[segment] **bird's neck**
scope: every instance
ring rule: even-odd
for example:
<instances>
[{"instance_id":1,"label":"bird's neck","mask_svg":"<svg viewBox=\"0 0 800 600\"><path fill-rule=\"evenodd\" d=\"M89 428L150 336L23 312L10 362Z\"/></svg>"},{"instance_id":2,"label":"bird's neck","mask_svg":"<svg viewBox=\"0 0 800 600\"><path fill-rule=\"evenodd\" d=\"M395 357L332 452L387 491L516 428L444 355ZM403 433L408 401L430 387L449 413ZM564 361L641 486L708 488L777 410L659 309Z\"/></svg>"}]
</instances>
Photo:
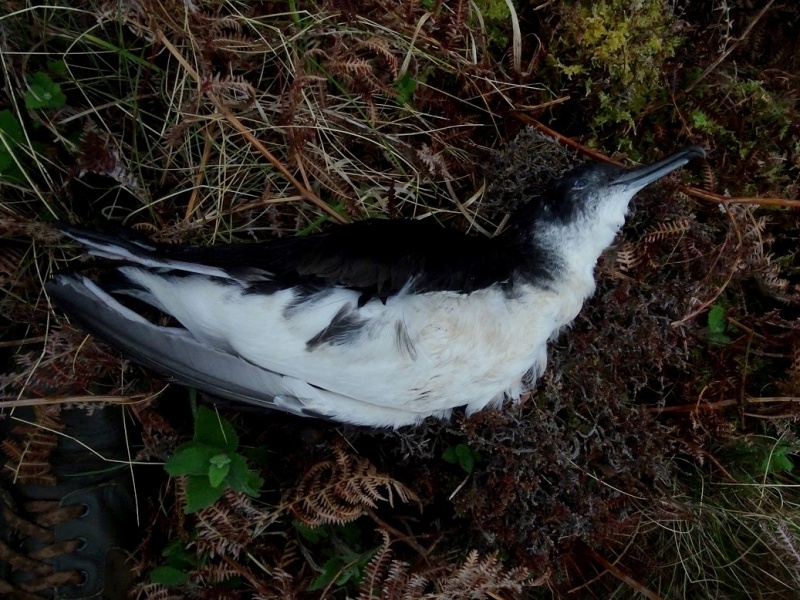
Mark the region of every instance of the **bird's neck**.
<instances>
[{"instance_id":1,"label":"bird's neck","mask_svg":"<svg viewBox=\"0 0 800 600\"><path fill-rule=\"evenodd\" d=\"M547 252L558 265L558 279L568 282L571 287L576 285L585 289L585 297L590 296L594 289L594 270L600 256L612 243L617 233L624 222L625 210L616 213L598 214L581 216L570 223L551 223L538 225L533 232L533 243Z\"/></svg>"}]
</instances>

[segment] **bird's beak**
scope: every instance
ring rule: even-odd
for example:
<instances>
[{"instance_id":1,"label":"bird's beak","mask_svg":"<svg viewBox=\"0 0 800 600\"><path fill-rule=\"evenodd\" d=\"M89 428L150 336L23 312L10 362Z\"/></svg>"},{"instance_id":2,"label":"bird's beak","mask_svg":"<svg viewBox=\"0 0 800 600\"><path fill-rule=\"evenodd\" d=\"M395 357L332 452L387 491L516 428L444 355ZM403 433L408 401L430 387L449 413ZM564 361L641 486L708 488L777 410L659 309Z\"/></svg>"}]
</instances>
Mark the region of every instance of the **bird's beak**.
<instances>
[{"instance_id":1,"label":"bird's beak","mask_svg":"<svg viewBox=\"0 0 800 600\"><path fill-rule=\"evenodd\" d=\"M637 191L656 180L681 167L694 158L705 158L706 154L705 150L699 146L690 146L662 160L652 164L626 170L623 174L612 182L613 185L623 185L625 189Z\"/></svg>"}]
</instances>

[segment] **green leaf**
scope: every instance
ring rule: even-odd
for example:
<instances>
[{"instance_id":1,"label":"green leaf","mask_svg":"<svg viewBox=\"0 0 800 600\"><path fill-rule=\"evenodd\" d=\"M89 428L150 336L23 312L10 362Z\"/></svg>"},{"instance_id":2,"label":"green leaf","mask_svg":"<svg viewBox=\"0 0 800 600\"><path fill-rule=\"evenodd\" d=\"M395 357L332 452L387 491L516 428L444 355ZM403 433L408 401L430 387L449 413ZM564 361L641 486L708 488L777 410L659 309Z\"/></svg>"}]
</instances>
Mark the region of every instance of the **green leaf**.
<instances>
[{"instance_id":1,"label":"green leaf","mask_svg":"<svg viewBox=\"0 0 800 600\"><path fill-rule=\"evenodd\" d=\"M226 454L217 454L210 459L210 463L214 466L221 467L229 465L232 459Z\"/></svg>"},{"instance_id":2,"label":"green leaf","mask_svg":"<svg viewBox=\"0 0 800 600\"><path fill-rule=\"evenodd\" d=\"M401 105L409 103L412 99L417 86L417 81L413 78L406 74L404 75L396 81L395 86L397 93L396 101Z\"/></svg>"},{"instance_id":3,"label":"green leaf","mask_svg":"<svg viewBox=\"0 0 800 600\"><path fill-rule=\"evenodd\" d=\"M209 467L208 468L208 477L211 486L215 488L219 487L225 479L230 470L231 458L224 454L218 454L211 458Z\"/></svg>"},{"instance_id":4,"label":"green leaf","mask_svg":"<svg viewBox=\"0 0 800 600\"><path fill-rule=\"evenodd\" d=\"M442 456L443 460L449 463L454 464L458 462L458 457L456 453L455 447L449 447L444 450Z\"/></svg>"},{"instance_id":5,"label":"green leaf","mask_svg":"<svg viewBox=\"0 0 800 600\"><path fill-rule=\"evenodd\" d=\"M20 182L24 179L23 174L13 156L13 149L24 142L24 135L20 124L16 116L9 110L0 111L0 137L4 138L0 144L0 177L12 182Z\"/></svg>"},{"instance_id":6,"label":"green leaf","mask_svg":"<svg viewBox=\"0 0 800 600\"><path fill-rule=\"evenodd\" d=\"M775 473L792 472L794 467L793 461L789 457L793 449L791 445L786 443L777 443L771 450L763 460L761 466L761 472L766 474Z\"/></svg>"},{"instance_id":7,"label":"green leaf","mask_svg":"<svg viewBox=\"0 0 800 600\"><path fill-rule=\"evenodd\" d=\"M340 575L345 565L343 561L338 557L334 557L325 562L322 568L322 573L313 580L308 589L308 591L317 591L325 588L337 579Z\"/></svg>"},{"instance_id":8,"label":"green leaf","mask_svg":"<svg viewBox=\"0 0 800 600\"><path fill-rule=\"evenodd\" d=\"M21 183L25 181L25 177L22 171L19 167L7 153L3 153L0 149L0 163L5 163L9 166L4 167L0 167L0 178L13 183ZM8 160L4 160L5 156Z\"/></svg>"},{"instance_id":9,"label":"green leaf","mask_svg":"<svg viewBox=\"0 0 800 600\"><path fill-rule=\"evenodd\" d=\"M245 452L246 458L252 463L258 466L266 466L270 461L273 452L269 450L266 446L259 446L254 448L248 448Z\"/></svg>"},{"instance_id":10,"label":"green leaf","mask_svg":"<svg viewBox=\"0 0 800 600\"><path fill-rule=\"evenodd\" d=\"M348 547L355 551L348 557L348 560L352 560L356 558L362 547L361 540L363 533L358 523L356 522L345 523L345 524L336 526L336 533L344 542Z\"/></svg>"},{"instance_id":11,"label":"green leaf","mask_svg":"<svg viewBox=\"0 0 800 600\"><path fill-rule=\"evenodd\" d=\"M211 505L221 497L225 489L225 486L213 487L210 485L208 476L205 474L201 476L192 475L187 476L186 491L186 504L184 508L184 513L189 514Z\"/></svg>"},{"instance_id":12,"label":"green leaf","mask_svg":"<svg viewBox=\"0 0 800 600\"><path fill-rule=\"evenodd\" d=\"M183 571L188 571L197 566L197 558L195 554L186 549L183 540L176 538L169 542L162 552L162 556L166 558L166 566L174 568Z\"/></svg>"},{"instance_id":13,"label":"green leaf","mask_svg":"<svg viewBox=\"0 0 800 600\"><path fill-rule=\"evenodd\" d=\"M358 577L359 573L358 569L353 566L350 566L342 571L340 576L336 579L335 584L338 586L343 586L348 581L355 576Z\"/></svg>"},{"instance_id":14,"label":"green leaf","mask_svg":"<svg viewBox=\"0 0 800 600\"><path fill-rule=\"evenodd\" d=\"M260 489L265 481L257 473L249 468L244 457L238 454L234 454L230 456L230 469L228 473L227 480L228 485L235 491L245 493L253 497L257 497L260 493Z\"/></svg>"},{"instance_id":15,"label":"green leaf","mask_svg":"<svg viewBox=\"0 0 800 600\"><path fill-rule=\"evenodd\" d=\"M715 304L709 311L707 321L708 328L711 333L725 333L727 326L727 321L725 315L725 310L723 306L719 304Z\"/></svg>"},{"instance_id":16,"label":"green leaf","mask_svg":"<svg viewBox=\"0 0 800 600\"><path fill-rule=\"evenodd\" d=\"M784 472L789 473L793 471L794 465L791 459L784 454L776 454L772 456L768 466L769 472L777 473Z\"/></svg>"},{"instance_id":17,"label":"green leaf","mask_svg":"<svg viewBox=\"0 0 800 600\"><path fill-rule=\"evenodd\" d=\"M0 111L0 132L5 138L6 143L13 148L24 141L24 135L20 124L16 116L9 110ZM5 146L0 146L3 150Z\"/></svg>"},{"instance_id":18,"label":"green leaf","mask_svg":"<svg viewBox=\"0 0 800 600\"><path fill-rule=\"evenodd\" d=\"M66 97L63 93L59 84L53 81L50 76L45 72L40 71L32 75L29 81L29 89L25 96L25 104L28 109L41 109L58 108L62 106L66 103Z\"/></svg>"},{"instance_id":19,"label":"green leaf","mask_svg":"<svg viewBox=\"0 0 800 600\"><path fill-rule=\"evenodd\" d=\"M197 410L197 415L194 422L194 441L213 446L225 451L229 454L233 454L239 446L239 437L229 420L221 418L217 413L206 406L200 406Z\"/></svg>"},{"instance_id":20,"label":"green leaf","mask_svg":"<svg viewBox=\"0 0 800 600\"><path fill-rule=\"evenodd\" d=\"M720 333L712 332L707 333L707 338L711 343L719 345L727 345L731 343L732 339L728 336L724 334Z\"/></svg>"},{"instance_id":21,"label":"green leaf","mask_svg":"<svg viewBox=\"0 0 800 600\"><path fill-rule=\"evenodd\" d=\"M150 572L150 579L152 583L167 586L173 586L182 584L188 581L188 574L176 568L168 566L161 566L154 569Z\"/></svg>"},{"instance_id":22,"label":"green leaf","mask_svg":"<svg viewBox=\"0 0 800 600\"><path fill-rule=\"evenodd\" d=\"M0 147L0 176L10 171L11 167L16 166L11 154L6 151L3 147Z\"/></svg>"},{"instance_id":23,"label":"green leaf","mask_svg":"<svg viewBox=\"0 0 800 600\"><path fill-rule=\"evenodd\" d=\"M455 452L458 458L459 464L464 471L469 474L473 472L475 459L472 449L467 444L460 444L455 447Z\"/></svg>"},{"instance_id":24,"label":"green leaf","mask_svg":"<svg viewBox=\"0 0 800 600\"><path fill-rule=\"evenodd\" d=\"M214 456L219 454L219 449L209 446L193 442L189 442L179 447L174 455L165 462L165 469L171 476L186 475L205 476L208 472L209 464Z\"/></svg>"}]
</instances>

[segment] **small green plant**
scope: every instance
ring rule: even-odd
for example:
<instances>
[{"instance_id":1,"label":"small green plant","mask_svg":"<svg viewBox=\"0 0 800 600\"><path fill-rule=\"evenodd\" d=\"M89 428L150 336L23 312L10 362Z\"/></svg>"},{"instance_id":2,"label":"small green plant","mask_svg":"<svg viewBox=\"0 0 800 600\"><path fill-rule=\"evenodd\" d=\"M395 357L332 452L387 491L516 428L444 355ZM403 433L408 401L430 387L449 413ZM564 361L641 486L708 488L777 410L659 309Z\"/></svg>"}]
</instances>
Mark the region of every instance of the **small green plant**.
<instances>
[{"instance_id":1,"label":"small green plant","mask_svg":"<svg viewBox=\"0 0 800 600\"><path fill-rule=\"evenodd\" d=\"M311 528L298 521L294 521L293 525L303 539L313 545L326 544L321 554L328 559L321 565L321 572L311 583L308 590L315 591L322 590L334 585L340 587L350 583L358 584L362 579L364 570L379 548L364 551L361 539L362 533L356 522L352 522L342 525Z\"/></svg>"},{"instance_id":2,"label":"small green plant","mask_svg":"<svg viewBox=\"0 0 800 600\"><path fill-rule=\"evenodd\" d=\"M723 306L719 304L715 304L709 311L707 318L707 338L712 344L721 345L726 345L730 344L732 340L727 334L731 329L725 315L725 310Z\"/></svg>"},{"instance_id":3,"label":"small green plant","mask_svg":"<svg viewBox=\"0 0 800 600\"><path fill-rule=\"evenodd\" d=\"M741 437L723 451L722 455L730 465L731 472L748 481L752 480L759 481L765 477L772 475L791 474L794 470L792 455L800 450L798 443L784 438L775 438L769 435L751 435Z\"/></svg>"},{"instance_id":4,"label":"small green plant","mask_svg":"<svg viewBox=\"0 0 800 600\"><path fill-rule=\"evenodd\" d=\"M396 81L395 86L397 93L396 99L399 105L409 104L412 101L414 93L417 87L417 80L406 74L401 77Z\"/></svg>"},{"instance_id":5,"label":"small green plant","mask_svg":"<svg viewBox=\"0 0 800 600\"><path fill-rule=\"evenodd\" d=\"M480 12L489 41L497 47L505 50L508 44L510 27L511 13L508 3L504 0L477 0L474 4L474 9ZM470 16L476 20L474 14Z\"/></svg>"},{"instance_id":6,"label":"small green plant","mask_svg":"<svg viewBox=\"0 0 800 600\"><path fill-rule=\"evenodd\" d=\"M66 103L66 97L58 83L53 80L47 72L40 71L33 74L29 79L29 89L25 96L25 104L28 109L52 109L59 108Z\"/></svg>"},{"instance_id":7,"label":"small green plant","mask_svg":"<svg viewBox=\"0 0 800 600\"><path fill-rule=\"evenodd\" d=\"M453 464L459 464L463 471L469 474L473 472L475 463L482 459L480 453L464 443L454 446L450 446L443 451L442 458L447 462Z\"/></svg>"},{"instance_id":8,"label":"small green plant","mask_svg":"<svg viewBox=\"0 0 800 600\"><path fill-rule=\"evenodd\" d=\"M201 405L196 412L193 440L180 446L164 466L171 476L186 475L186 504L184 508L185 513L189 514L212 504L219 499L227 488L256 497L263 482L262 478L248 467L245 457L237 452L239 439L231 423L207 407Z\"/></svg>"},{"instance_id":9,"label":"small green plant","mask_svg":"<svg viewBox=\"0 0 800 600\"><path fill-rule=\"evenodd\" d=\"M798 452L798 446L784 439L780 439L775 444L771 446L770 451L763 458L760 466L762 474L783 473L792 473L794 464L789 455Z\"/></svg>"},{"instance_id":10,"label":"small green plant","mask_svg":"<svg viewBox=\"0 0 800 600\"><path fill-rule=\"evenodd\" d=\"M17 116L9 110L2 110L0 114L0 156L0 178L14 183L23 181L23 174L17 161L14 160L14 151L26 142L22 126ZM66 103L66 97L58 83L53 80L48 72L39 71L28 77L28 89L24 98L26 108L31 110L59 108ZM62 74L64 67L63 61L51 61L48 65L48 71L56 75ZM37 148L36 141L32 145Z\"/></svg>"},{"instance_id":11,"label":"small green plant","mask_svg":"<svg viewBox=\"0 0 800 600\"><path fill-rule=\"evenodd\" d=\"M150 573L150 579L152 583L159 584L166 586L174 586L183 584L187 582L189 578L189 572L198 566L198 561L196 555L188 550L180 539L176 539L171 541L163 551L162 554L166 560L164 565L154 568Z\"/></svg>"}]
</instances>

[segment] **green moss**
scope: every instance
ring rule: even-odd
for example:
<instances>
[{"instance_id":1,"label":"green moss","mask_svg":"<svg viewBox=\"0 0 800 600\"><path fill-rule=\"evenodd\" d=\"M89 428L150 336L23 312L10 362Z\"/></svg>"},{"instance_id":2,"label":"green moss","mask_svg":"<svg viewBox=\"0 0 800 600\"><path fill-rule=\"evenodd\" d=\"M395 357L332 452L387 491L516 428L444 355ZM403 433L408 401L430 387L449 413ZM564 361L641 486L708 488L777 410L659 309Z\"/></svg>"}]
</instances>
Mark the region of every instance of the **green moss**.
<instances>
[{"instance_id":1,"label":"green moss","mask_svg":"<svg viewBox=\"0 0 800 600\"><path fill-rule=\"evenodd\" d=\"M475 5L480 12L486 29L486 33L491 43L500 48L504 48L508 46L511 16L510 10L505 0L475 0Z\"/></svg>"},{"instance_id":2,"label":"green moss","mask_svg":"<svg viewBox=\"0 0 800 600\"><path fill-rule=\"evenodd\" d=\"M674 17L663 0L602 0L598 2L583 2L565 3L560 12L561 20L556 29L553 43L552 54L557 71L569 80L581 73L585 87L585 96L600 99L590 125L596 130L609 124L624 123L633 124L633 119L661 90L660 74L663 62L673 56L681 40L674 27Z\"/></svg>"}]
</instances>

